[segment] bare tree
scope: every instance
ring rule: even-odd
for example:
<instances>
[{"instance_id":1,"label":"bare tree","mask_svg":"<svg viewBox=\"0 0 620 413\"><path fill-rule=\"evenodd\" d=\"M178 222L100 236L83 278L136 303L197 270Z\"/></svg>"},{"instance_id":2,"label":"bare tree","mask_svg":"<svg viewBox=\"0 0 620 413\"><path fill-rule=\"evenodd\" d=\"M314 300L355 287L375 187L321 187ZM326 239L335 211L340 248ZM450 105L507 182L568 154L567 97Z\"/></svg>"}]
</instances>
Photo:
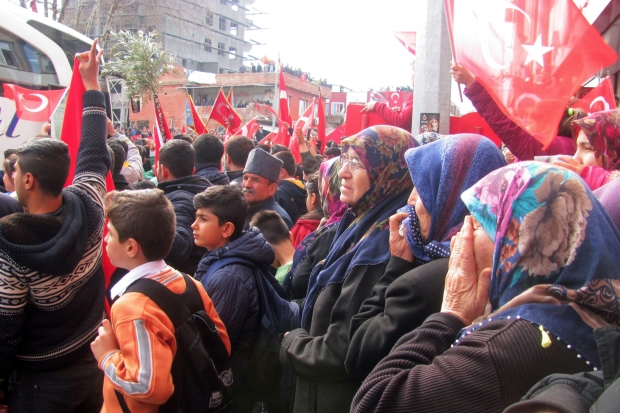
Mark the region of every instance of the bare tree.
<instances>
[{"instance_id":1,"label":"bare tree","mask_svg":"<svg viewBox=\"0 0 620 413\"><path fill-rule=\"evenodd\" d=\"M63 22L65 13L69 0L62 0L61 7L57 20L60 24L61 23Z\"/></svg>"},{"instance_id":2,"label":"bare tree","mask_svg":"<svg viewBox=\"0 0 620 413\"><path fill-rule=\"evenodd\" d=\"M112 18L112 17L118 6L118 0L112 0L111 3L110 7L106 16L104 27L102 33L101 44L104 48L109 34L109 30Z\"/></svg>"}]
</instances>

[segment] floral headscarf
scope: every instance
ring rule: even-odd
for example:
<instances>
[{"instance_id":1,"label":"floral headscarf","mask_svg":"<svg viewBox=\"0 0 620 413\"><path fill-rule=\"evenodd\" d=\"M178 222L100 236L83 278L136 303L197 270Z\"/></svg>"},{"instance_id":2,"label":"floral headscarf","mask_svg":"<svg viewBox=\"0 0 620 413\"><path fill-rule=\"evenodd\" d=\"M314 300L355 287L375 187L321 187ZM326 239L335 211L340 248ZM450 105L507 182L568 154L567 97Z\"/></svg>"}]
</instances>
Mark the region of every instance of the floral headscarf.
<instances>
[{"instance_id":1,"label":"floral headscarf","mask_svg":"<svg viewBox=\"0 0 620 413\"><path fill-rule=\"evenodd\" d=\"M405 156L413 183L425 208L431 217L431 224L427 243L422 240L415 208L405 207L410 216L403 223L407 229L407 241L419 264L443 257L448 257L450 252L449 244L451 237L460 230L465 216L469 214L460 196L464 191L472 186L489 173L506 165L504 157L495 144L483 136L472 134L450 135L441 140L421 147L408 150Z\"/></svg>"},{"instance_id":2,"label":"floral headscarf","mask_svg":"<svg viewBox=\"0 0 620 413\"><path fill-rule=\"evenodd\" d=\"M397 207L404 204L413 186L403 154L410 148L416 147L417 143L411 134L397 127L381 125L368 128L351 137L342 140L344 154L351 148L356 152L368 174L371 186L355 205L347 210L339 224L338 229L327 256L323 263L316 266L310 277L307 297L302 316L302 326L309 329L314 305L319 291L329 284L343 281L355 265L374 265L388 261L390 256L388 221L389 217L396 212Z\"/></svg>"},{"instance_id":3,"label":"floral headscarf","mask_svg":"<svg viewBox=\"0 0 620 413\"><path fill-rule=\"evenodd\" d=\"M573 347L588 363L601 367L592 329L611 324L620 327L620 274L617 267L620 262L620 235L607 214L584 182L572 171L537 162L522 162L492 172L461 196L463 201L495 243L489 300L494 312L482 322L466 329L464 334L493 319L506 318L521 318L539 325Z\"/></svg>"},{"instance_id":4,"label":"floral headscarf","mask_svg":"<svg viewBox=\"0 0 620 413\"><path fill-rule=\"evenodd\" d=\"M321 189L321 202L324 213L328 219L325 225L329 225L339 221L347 208L347 205L340 201L340 192L341 180L338 174L340 167L340 159L337 157L322 163L319 168L320 178L319 186Z\"/></svg>"},{"instance_id":5,"label":"floral headscarf","mask_svg":"<svg viewBox=\"0 0 620 413\"><path fill-rule=\"evenodd\" d=\"M604 164L605 169L612 169L614 165L620 158L620 109L613 109L615 110L597 112L583 118L576 120L571 123L574 139L582 129L591 145L594 147L596 156L598 159L603 153L609 157L609 161Z\"/></svg>"}]
</instances>

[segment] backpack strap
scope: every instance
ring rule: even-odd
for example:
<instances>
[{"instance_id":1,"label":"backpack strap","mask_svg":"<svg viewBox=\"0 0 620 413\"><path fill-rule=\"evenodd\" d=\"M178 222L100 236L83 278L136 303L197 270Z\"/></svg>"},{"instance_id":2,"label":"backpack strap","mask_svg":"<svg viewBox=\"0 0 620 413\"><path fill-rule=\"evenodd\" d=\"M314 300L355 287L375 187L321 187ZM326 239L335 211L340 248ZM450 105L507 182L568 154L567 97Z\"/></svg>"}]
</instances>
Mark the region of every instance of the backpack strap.
<instances>
[{"instance_id":1,"label":"backpack strap","mask_svg":"<svg viewBox=\"0 0 620 413\"><path fill-rule=\"evenodd\" d=\"M182 294L177 294L171 291L165 286L159 282L151 279L143 278L136 281L127 288L126 292L137 292L145 295L151 299L155 304L163 310L174 325L175 329L185 321L193 313L203 308L202 300L198 291L192 279L187 274L182 274L186 285L186 289Z\"/></svg>"}]
</instances>

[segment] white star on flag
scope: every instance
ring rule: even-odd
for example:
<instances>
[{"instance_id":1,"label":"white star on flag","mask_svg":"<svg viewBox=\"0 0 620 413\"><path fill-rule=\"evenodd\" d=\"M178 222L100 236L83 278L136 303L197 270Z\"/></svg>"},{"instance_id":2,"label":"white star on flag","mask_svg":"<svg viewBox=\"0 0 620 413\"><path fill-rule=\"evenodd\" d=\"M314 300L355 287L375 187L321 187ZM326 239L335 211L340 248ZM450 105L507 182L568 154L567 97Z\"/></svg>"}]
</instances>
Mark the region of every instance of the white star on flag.
<instances>
[{"instance_id":1,"label":"white star on flag","mask_svg":"<svg viewBox=\"0 0 620 413\"><path fill-rule=\"evenodd\" d=\"M523 48L529 53L524 64L525 65L535 60L541 67L544 67L543 55L549 52L555 48L551 47L542 46L542 39L540 34L533 45L528 45L522 44Z\"/></svg>"}]
</instances>

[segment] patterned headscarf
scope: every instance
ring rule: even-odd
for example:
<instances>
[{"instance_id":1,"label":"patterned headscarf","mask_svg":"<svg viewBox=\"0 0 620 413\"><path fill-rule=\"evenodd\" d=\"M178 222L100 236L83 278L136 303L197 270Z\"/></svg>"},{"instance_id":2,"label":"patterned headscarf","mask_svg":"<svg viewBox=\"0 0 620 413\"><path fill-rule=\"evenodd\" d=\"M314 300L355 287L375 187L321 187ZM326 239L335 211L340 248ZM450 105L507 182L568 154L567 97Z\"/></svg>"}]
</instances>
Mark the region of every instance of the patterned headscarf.
<instances>
[{"instance_id":1,"label":"patterned headscarf","mask_svg":"<svg viewBox=\"0 0 620 413\"><path fill-rule=\"evenodd\" d=\"M359 157L370 179L370 187L355 205L347 210L339 224L338 229L327 256L323 263L315 267L310 277L307 297L302 316L302 326L309 329L315 301L319 291L329 284L343 281L356 264L374 265L388 261L390 256L388 221L389 217L396 212L397 206L405 204L413 185L403 155L408 149L418 146L411 134L399 128L390 126L375 126L366 129L351 137L342 140L343 150L345 154L351 147Z\"/></svg>"},{"instance_id":2,"label":"patterned headscarf","mask_svg":"<svg viewBox=\"0 0 620 413\"><path fill-rule=\"evenodd\" d=\"M588 363L601 367L592 329L607 325L620 325L620 273L617 268L620 261L620 235L605 211L583 180L571 171L538 162L521 162L492 172L461 196L463 201L495 244L489 300L494 312L485 320L466 329L464 335L491 320L507 318L521 318L541 326L575 349Z\"/></svg>"},{"instance_id":3,"label":"patterned headscarf","mask_svg":"<svg viewBox=\"0 0 620 413\"><path fill-rule=\"evenodd\" d=\"M403 223L407 229L407 240L419 264L443 257L448 257L450 252L449 246L450 238L460 230L465 216L469 214L460 196L464 191L472 186L489 173L506 165L503 155L494 143L483 136L472 134L449 135L441 140L418 148L407 150L405 156L413 183L425 208L431 217L431 221L428 242L423 241L420 233L418 219L414 208L407 206L406 210L410 217Z\"/></svg>"},{"instance_id":4,"label":"patterned headscarf","mask_svg":"<svg viewBox=\"0 0 620 413\"><path fill-rule=\"evenodd\" d=\"M328 219L325 226L340 221L348 206L340 201L340 192L341 180L338 174L340 167L340 159L337 157L322 163L319 168L320 178L319 185L321 189L321 204L325 215Z\"/></svg>"},{"instance_id":5,"label":"patterned headscarf","mask_svg":"<svg viewBox=\"0 0 620 413\"><path fill-rule=\"evenodd\" d=\"M615 163L620 159L620 109L613 109L615 110L597 112L588 116L572 122L571 126L573 133L573 137L576 138L580 130L583 130L590 143L594 148L597 159L603 154L609 156L609 161L604 160L604 167L609 170L613 168Z\"/></svg>"}]
</instances>

